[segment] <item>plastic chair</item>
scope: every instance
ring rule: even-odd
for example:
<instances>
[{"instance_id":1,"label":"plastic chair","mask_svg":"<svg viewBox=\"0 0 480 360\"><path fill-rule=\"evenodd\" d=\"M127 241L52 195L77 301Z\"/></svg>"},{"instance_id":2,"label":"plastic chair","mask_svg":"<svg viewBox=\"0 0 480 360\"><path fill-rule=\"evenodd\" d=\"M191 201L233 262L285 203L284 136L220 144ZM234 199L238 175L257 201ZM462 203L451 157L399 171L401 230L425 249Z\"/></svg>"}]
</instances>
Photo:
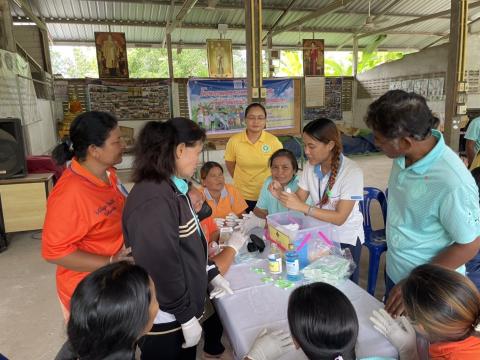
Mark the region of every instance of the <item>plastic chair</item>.
<instances>
[{"instance_id":1,"label":"plastic chair","mask_svg":"<svg viewBox=\"0 0 480 360\"><path fill-rule=\"evenodd\" d=\"M360 202L360 209L363 215L363 224L365 236L365 241L364 245L369 249L369 264L367 290L373 297L375 291L381 254L387 250L387 246L385 234L385 227L387 212L387 203L385 195L380 189L373 187L364 187L364 200ZM373 200L377 200L379 202L384 220L384 228L377 230L372 229L370 214L370 208Z\"/></svg>"}]
</instances>

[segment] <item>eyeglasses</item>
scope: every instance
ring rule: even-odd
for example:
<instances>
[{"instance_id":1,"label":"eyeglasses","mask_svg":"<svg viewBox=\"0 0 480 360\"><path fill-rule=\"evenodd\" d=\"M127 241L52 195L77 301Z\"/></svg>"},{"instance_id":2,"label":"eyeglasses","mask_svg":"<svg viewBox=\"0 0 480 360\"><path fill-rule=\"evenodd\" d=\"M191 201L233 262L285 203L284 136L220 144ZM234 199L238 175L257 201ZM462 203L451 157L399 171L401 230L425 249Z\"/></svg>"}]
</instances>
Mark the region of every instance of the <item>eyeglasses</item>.
<instances>
[{"instance_id":1,"label":"eyeglasses","mask_svg":"<svg viewBox=\"0 0 480 360\"><path fill-rule=\"evenodd\" d=\"M266 120L266 117L262 115L259 116L249 115L247 116L247 120L260 120L262 121Z\"/></svg>"}]
</instances>

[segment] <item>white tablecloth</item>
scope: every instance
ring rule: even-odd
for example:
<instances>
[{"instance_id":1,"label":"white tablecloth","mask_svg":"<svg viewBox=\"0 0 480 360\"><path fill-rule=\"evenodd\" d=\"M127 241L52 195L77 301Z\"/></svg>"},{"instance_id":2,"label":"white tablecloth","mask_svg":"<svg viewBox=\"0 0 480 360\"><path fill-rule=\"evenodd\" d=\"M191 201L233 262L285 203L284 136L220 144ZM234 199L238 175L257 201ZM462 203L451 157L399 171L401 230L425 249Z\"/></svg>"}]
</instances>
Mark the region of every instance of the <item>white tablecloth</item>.
<instances>
[{"instance_id":1,"label":"white tablecloth","mask_svg":"<svg viewBox=\"0 0 480 360\"><path fill-rule=\"evenodd\" d=\"M231 343L236 359L243 359L252 345L258 333L264 328L288 330L287 311L288 300L291 290L284 290L276 287L272 284L266 284L261 281L262 276L255 273L251 269L254 264L250 263L232 265L226 276L235 294L215 300L215 306ZM360 326L356 352L359 359L370 356L397 357L397 351L387 340L372 327L369 318L373 310L382 307L381 303L361 288L352 282L348 280L337 287L350 299L356 310ZM307 359L302 351L296 350L284 354L280 359ZM263 260L258 260L260 265L264 265Z\"/></svg>"}]
</instances>

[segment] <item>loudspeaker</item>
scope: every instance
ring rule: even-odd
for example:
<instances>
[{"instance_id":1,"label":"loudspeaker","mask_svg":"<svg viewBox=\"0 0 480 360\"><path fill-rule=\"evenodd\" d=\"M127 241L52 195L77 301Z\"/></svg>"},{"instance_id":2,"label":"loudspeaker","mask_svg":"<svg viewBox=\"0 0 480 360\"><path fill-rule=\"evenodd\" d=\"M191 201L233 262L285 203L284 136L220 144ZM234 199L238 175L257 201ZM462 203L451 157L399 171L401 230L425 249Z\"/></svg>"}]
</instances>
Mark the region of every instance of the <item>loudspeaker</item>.
<instances>
[{"instance_id":1,"label":"loudspeaker","mask_svg":"<svg viewBox=\"0 0 480 360\"><path fill-rule=\"evenodd\" d=\"M19 120L21 119L8 118L4 119L0 119L0 179L6 179L20 177L25 177L27 174L27 167L21 121Z\"/></svg>"}]
</instances>

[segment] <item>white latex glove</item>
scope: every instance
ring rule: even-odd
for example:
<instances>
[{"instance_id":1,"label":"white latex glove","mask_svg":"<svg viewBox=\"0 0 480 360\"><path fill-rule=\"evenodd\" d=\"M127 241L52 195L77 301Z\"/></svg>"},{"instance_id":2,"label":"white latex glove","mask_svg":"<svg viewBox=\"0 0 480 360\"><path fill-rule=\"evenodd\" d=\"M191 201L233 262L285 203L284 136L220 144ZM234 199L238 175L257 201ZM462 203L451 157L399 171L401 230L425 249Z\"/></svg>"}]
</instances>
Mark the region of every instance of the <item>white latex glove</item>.
<instances>
[{"instance_id":1,"label":"white latex glove","mask_svg":"<svg viewBox=\"0 0 480 360\"><path fill-rule=\"evenodd\" d=\"M247 240L247 236L242 233L239 231L234 231L230 238L226 241L225 246L232 247L235 251L235 255L237 255L239 251L243 246Z\"/></svg>"},{"instance_id":2,"label":"white latex glove","mask_svg":"<svg viewBox=\"0 0 480 360\"><path fill-rule=\"evenodd\" d=\"M194 317L187 322L182 324L181 323L181 327L185 341L182 345L182 348L187 348L195 346L199 343L202 333L202 328L197 318Z\"/></svg>"},{"instance_id":3,"label":"white latex glove","mask_svg":"<svg viewBox=\"0 0 480 360\"><path fill-rule=\"evenodd\" d=\"M226 216L226 218L224 219L234 221L237 219L238 219L238 217L235 213L231 212Z\"/></svg>"},{"instance_id":4,"label":"white latex glove","mask_svg":"<svg viewBox=\"0 0 480 360\"><path fill-rule=\"evenodd\" d=\"M267 329L263 329L258 335L252 347L247 355L248 358L252 360L271 360L276 359L288 351L294 349L293 341L290 335L283 330L279 330L268 333Z\"/></svg>"},{"instance_id":5,"label":"white latex glove","mask_svg":"<svg viewBox=\"0 0 480 360\"><path fill-rule=\"evenodd\" d=\"M265 227L266 221L265 219L262 219L258 217L251 212L248 216L244 216L244 220L240 226L241 227L241 231L246 234L250 232L253 229L257 227L261 228Z\"/></svg>"},{"instance_id":6,"label":"white latex glove","mask_svg":"<svg viewBox=\"0 0 480 360\"><path fill-rule=\"evenodd\" d=\"M211 280L210 284L214 287L210 294L210 299L223 297L224 295L228 294L233 295L233 291L230 287L230 283L220 274L216 276Z\"/></svg>"},{"instance_id":7,"label":"white latex glove","mask_svg":"<svg viewBox=\"0 0 480 360\"><path fill-rule=\"evenodd\" d=\"M395 321L383 308L378 311L374 310L370 319L375 329L383 335L395 346L399 353L400 360L417 360L419 359L417 351L416 336L415 330L408 320L403 316L398 317Z\"/></svg>"},{"instance_id":8,"label":"white latex glove","mask_svg":"<svg viewBox=\"0 0 480 360\"><path fill-rule=\"evenodd\" d=\"M221 218L214 218L214 221L219 228L223 227L225 223L225 219Z\"/></svg>"}]
</instances>

